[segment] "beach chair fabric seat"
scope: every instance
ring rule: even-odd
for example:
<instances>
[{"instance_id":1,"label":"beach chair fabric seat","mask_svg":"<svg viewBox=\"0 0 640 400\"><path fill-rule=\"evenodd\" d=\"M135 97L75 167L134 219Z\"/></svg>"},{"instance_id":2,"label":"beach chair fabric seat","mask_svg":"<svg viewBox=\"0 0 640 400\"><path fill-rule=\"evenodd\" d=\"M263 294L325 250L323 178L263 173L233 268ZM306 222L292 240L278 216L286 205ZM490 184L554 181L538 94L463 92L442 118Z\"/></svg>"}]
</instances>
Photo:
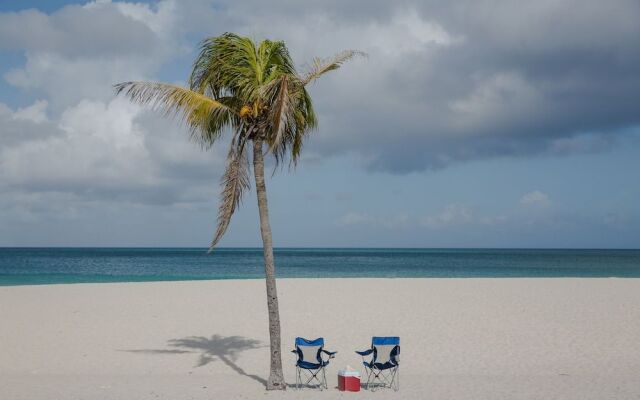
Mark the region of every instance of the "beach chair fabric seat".
<instances>
[{"instance_id":1,"label":"beach chair fabric seat","mask_svg":"<svg viewBox=\"0 0 640 400\"><path fill-rule=\"evenodd\" d=\"M373 337L372 340L371 348L363 351L355 351L358 355L362 356L367 378L365 385L367 389L371 388L372 390L379 387L387 387L399 391L400 337ZM370 361L364 358L370 356Z\"/></svg>"},{"instance_id":2,"label":"beach chair fabric seat","mask_svg":"<svg viewBox=\"0 0 640 400\"><path fill-rule=\"evenodd\" d=\"M296 386L299 390L303 385L303 375L307 378L304 385L309 385L314 381L318 382L317 387L320 389L326 389L327 385L325 368L329 364L329 360L334 357L337 352L331 352L324 349L324 339L320 338L309 340L298 336L295 340L295 349L291 352L297 355L296 366ZM325 354L327 358L323 358Z\"/></svg>"}]
</instances>

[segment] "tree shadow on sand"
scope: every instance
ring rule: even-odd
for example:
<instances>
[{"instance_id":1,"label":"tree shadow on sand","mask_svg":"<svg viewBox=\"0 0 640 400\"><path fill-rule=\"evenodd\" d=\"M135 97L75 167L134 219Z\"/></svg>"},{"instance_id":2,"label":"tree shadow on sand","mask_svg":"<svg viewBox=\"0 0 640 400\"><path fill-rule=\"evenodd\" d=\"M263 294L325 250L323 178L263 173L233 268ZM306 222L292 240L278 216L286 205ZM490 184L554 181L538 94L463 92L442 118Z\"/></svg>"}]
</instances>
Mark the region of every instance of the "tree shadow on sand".
<instances>
[{"instance_id":1,"label":"tree shadow on sand","mask_svg":"<svg viewBox=\"0 0 640 400\"><path fill-rule=\"evenodd\" d=\"M229 336L227 337L215 334L209 338L202 336L192 336L179 339L173 339L168 341L168 345L174 349L159 349L125 350L134 353L161 354L169 354L200 353L196 367L202 367L218 359L237 373L252 379L266 386L267 380L256 375L249 374L236 363L239 353L243 351L265 347L260 341L240 336Z\"/></svg>"}]
</instances>

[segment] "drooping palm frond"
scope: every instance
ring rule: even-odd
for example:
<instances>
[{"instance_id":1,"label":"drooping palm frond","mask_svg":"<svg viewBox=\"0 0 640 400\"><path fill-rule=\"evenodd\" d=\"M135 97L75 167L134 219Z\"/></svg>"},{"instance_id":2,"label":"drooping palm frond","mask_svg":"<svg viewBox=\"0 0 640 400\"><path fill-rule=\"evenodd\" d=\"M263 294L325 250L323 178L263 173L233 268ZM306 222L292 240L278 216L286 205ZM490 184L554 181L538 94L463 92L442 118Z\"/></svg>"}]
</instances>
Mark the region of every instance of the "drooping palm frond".
<instances>
[{"instance_id":1,"label":"drooping palm frond","mask_svg":"<svg viewBox=\"0 0 640 400\"><path fill-rule=\"evenodd\" d=\"M221 179L222 190L218 212L216 232L208 250L212 251L226 231L230 222L231 218L241 201L244 191L249 188L249 167L248 158L245 149L245 142L241 139L240 143L236 144L235 137L228 152L226 169Z\"/></svg>"},{"instance_id":2,"label":"drooping palm frond","mask_svg":"<svg viewBox=\"0 0 640 400\"><path fill-rule=\"evenodd\" d=\"M296 128L293 136L291 150L291 163L295 166L299 157L302 147L304 137L317 127L317 120L311 97L305 87L302 87L299 103L295 113Z\"/></svg>"},{"instance_id":3,"label":"drooping palm frond","mask_svg":"<svg viewBox=\"0 0 640 400\"><path fill-rule=\"evenodd\" d=\"M124 94L132 101L142 105L149 105L152 109L162 112L165 116L177 118L189 127L193 139L206 146L211 145L218 137L226 127L237 124L236 112L229 106L221 102L191 90L174 85L152 82L123 82L114 86L117 95Z\"/></svg>"},{"instance_id":4,"label":"drooping palm frond","mask_svg":"<svg viewBox=\"0 0 640 400\"><path fill-rule=\"evenodd\" d=\"M303 138L316 127L317 123L315 114L310 96L302 82L297 75L283 74L263 87L262 96L265 103L269 105L268 111L265 116L267 120L267 127L264 138L268 146L268 151L276 158L276 167L285 156L290 152L290 163L295 166L301 147Z\"/></svg>"},{"instance_id":5,"label":"drooping palm frond","mask_svg":"<svg viewBox=\"0 0 640 400\"><path fill-rule=\"evenodd\" d=\"M270 131L267 138L269 147L269 151L273 152L280 146L287 131L290 130L295 123L294 119L296 100L293 86L291 83L291 76L283 74L269 85L266 95L267 102L271 105L269 112Z\"/></svg>"},{"instance_id":6,"label":"drooping palm frond","mask_svg":"<svg viewBox=\"0 0 640 400\"><path fill-rule=\"evenodd\" d=\"M324 59L320 58L314 58L307 72L301 77L304 85L311 83L327 72L338 69L345 62L357 56L366 57L366 53L355 50L345 50L329 58Z\"/></svg>"}]
</instances>

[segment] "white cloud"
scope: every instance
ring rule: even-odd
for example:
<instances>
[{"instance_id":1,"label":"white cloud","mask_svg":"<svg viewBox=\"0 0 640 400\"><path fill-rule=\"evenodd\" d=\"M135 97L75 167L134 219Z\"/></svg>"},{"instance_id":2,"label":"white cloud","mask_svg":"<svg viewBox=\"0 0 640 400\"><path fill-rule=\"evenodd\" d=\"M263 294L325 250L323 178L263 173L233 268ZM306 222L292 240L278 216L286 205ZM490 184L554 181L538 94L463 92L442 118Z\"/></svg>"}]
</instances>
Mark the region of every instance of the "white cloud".
<instances>
[{"instance_id":1,"label":"white cloud","mask_svg":"<svg viewBox=\"0 0 640 400\"><path fill-rule=\"evenodd\" d=\"M548 195L538 190L534 190L534 191L527 193L520 198L520 204L527 206L532 206L545 207L550 206L551 202Z\"/></svg>"},{"instance_id":2,"label":"white cloud","mask_svg":"<svg viewBox=\"0 0 640 400\"><path fill-rule=\"evenodd\" d=\"M166 0L153 5L123 2L97 1L82 5L69 5L49 14L33 10L14 13L0 13L0 49L20 50L27 62L4 73L5 81L24 93L34 95L37 99L31 105L15 109L0 103L0 186L5 194L14 193L16 197L29 198L22 207L50 209L59 214L58 202L64 193L74 196L76 205L98 199L150 203L177 204L212 200L212 183L222 164L218 152L204 154L198 147L188 141L185 130L155 114L144 111L123 98L114 99L112 85L125 80L151 79L168 61L184 55L187 49L185 36L198 27L184 22L197 11L196 22L208 15L197 1L187 4Z\"/></svg>"},{"instance_id":3,"label":"white cloud","mask_svg":"<svg viewBox=\"0 0 640 400\"><path fill-rule=\"evenodd\" d=\"M106 181L136 181L148 179L150 173L143 168L149 165L141 130L133 121L139 109L121 99L116 99L107 104L97 101L84 100L75 106L67 109L61 116L57 125L57 134L44 136L34 140L25 141L15 146L5 147L2 152L2 176L5 183L21 184L28 185L37 183L49 186L75 184L79 185L100 186Z\"/></svg>"},{"instance_id":4,"label":"white cloud","mask_svg":"<svg viewBox=\"0 0 640 400\"><path fill-rule=\"evenodd\" d=\"M46 111L48 107L48 102L45 100L38 100L31 105L26 107L20 108L13 113L13 118L19 120L24 120L31 121L36 123L40 123L48 121Z\"/></svg>"},{"instance_id":5,"label":"white cloud","mask_svg":"<svg viewBox=\"0 0 640 400\"><path fill-rule=\"evenodd\" d=\"M0 50L7 49L23 52L26 61L24 65L5 71L3 75L6 82L26 92L46 97L53 112L60 112L84 99L98 99L107 102L113 95L112 84L129 80L153 79L156 74L166 63L191 51L193 44L185 37L194 30L202 28L200 19L211 15L202 10L202 2L178 3L172 0L163 0L153 5L129 2L96 1L83 5L68 5L50 14L32 10L13 13L0 13Z\"/></svg>"},{"instance_id":6,"label":"white cloud","mask_svg":"<svg viewBox=\"0 0 640 400\"><path fill-rule=\"evenodd\" d=\"M68 109L61 115L59 126L70 140L88 137L94 138L104 145L112 146L119 151L125 151L129 149L139 151L144 149L143 136L140 128L134 124L134 117L140 113L139 107L122 98L117 98L106 104L98 101L84 100L73 107Z\"/></svg>"},{"instance_id":7,"label":"white cloud","mask_svg":"<svg viewBox=\"0 0 640 400\"><path fill-rule=\"evenodd\" d=\"M453 124L465 128L475 127L476 130L479 124L495 126L503 123L515 117L523 118L535 108L540 99L540 93L525 79L516 72L501 72L489 77L476 77L476 86L465 98L452 101L449 105L456 115L452 120Z\"/></svg>"},{"instance_id":8,"label":"white cloud","mask_svg":"<svg viewBox=\"0 0 640 400\"><path fill-rule=\"evenodd\" d=\"M425 50L429 46L449 46L461 42L462 38L452 36L439 24L433 21L426 20L414 9L407 9L397 11L388 23L383 24L377 23L372 23L364 27L365 32L360 33L371 39L369 45L380 51L391 54L408 53L412 53Z\"/></svg>"},{"instance_id":9,"label":"white cloud","mask_svg":"<svg viewBox=\"0 0 640 400\"><path fill-rule=\"evenodd\" d=\"M34 10L30 10L14 13L0 13L0 48L25 51L32 53L53 53L72 58L82 57L105 58L142 53L148 54L161 50L162 44L147 25L120 12L114 4L102 3L95 7L69 5L51 14L47 14Z\"/></svg>"},{"instance_id":10,"label":"white cloud","mask_svg":"<svg viewBox=\"0 0 640 400\"><path fill-rule=\"evenodd\" d=\"M161 64L163 59L143 54L132 56L103 59L95 57L70 58L57 53L44 53L36 52L27 54L27 60L24 67L13 69L4 74L4 78L10 84L26 92L46 96L54 112L60 112L84 99L99 99L105 101L113 97L112 84L127 80L149 79Z\"/></svg>"},{"instance_id":11,"label":"white cloud","mask_svg":"<svg viewBox=\"0 0 640 400\"><path fill-rule=\"evenodd\" d=\"M147 126L159 117L149 119L144 111L122 98L117 98L105 103L95 100L84 100L64 111L55 125L48 123L48 135L36 135L41 129L41 121L23 120L20 129L26 138L0 147L0 183L21 188L27 187L35 191L67 191L93 199L97 196L112 197L124 196L140 202L180 202L187 193L185 186L203 184L209 186L213 178L211 170L221 166L221 158L211 157L212 153L204 153L186 139L187 135L172 124L163 121L156 124L162 129L152 130ZM147 198L160 191L174 190L174 194L164 193L167 199ZM167 174L168 165L175 166L176 162L184 171ZM210 171L204 177L202 173L189 174L190 169ZM15 115L25 110L17 110L11 117L15 119ZM146 126L139 123L140 119L147 121Z\"/></svg>"}]
</instances>

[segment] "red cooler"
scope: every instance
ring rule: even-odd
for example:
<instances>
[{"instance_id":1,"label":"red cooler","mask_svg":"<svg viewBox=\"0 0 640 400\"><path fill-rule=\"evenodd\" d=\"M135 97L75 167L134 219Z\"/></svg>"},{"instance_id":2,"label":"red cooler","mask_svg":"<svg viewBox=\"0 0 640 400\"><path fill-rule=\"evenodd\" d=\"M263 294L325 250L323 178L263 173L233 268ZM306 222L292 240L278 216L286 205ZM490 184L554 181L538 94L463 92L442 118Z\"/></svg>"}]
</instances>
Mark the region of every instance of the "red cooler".
<instances>
[{"instance_id":1,"label":"red cooler","mask_svg":"<svg viewBox=\"0 0 640 400\"><path fill-rule=\"evenodd\" d=\"M338 374L338 389L341 391L349 391L356 392L360 391L360 374L358 371L348 370L340 370Z\"/></svg>"}]
</instances>

